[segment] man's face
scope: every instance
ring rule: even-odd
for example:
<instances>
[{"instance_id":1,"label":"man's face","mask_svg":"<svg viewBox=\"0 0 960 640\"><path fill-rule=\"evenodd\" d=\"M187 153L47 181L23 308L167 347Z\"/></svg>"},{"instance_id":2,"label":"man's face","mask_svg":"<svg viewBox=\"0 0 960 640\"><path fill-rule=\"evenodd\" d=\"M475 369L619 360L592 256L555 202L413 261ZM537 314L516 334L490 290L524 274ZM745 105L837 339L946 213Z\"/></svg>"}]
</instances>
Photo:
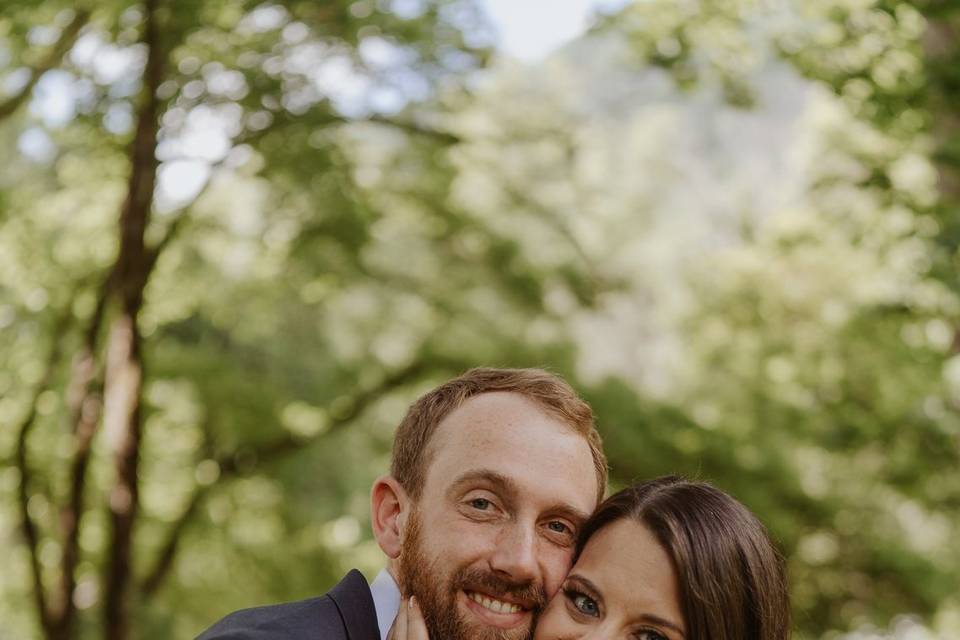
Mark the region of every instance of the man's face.
<instances>
[{"instance_id":1,"label":"man's face","mask_svg":"<svg viewBox=\"0 0 960 640\"><path fill-rule=\"evenodd\" d=\"M523 640L530 637L536 616L558 589L569 568L576 534L581 523L596 506L597 478L586 439L518 393L494 392L472 397L442 421L432 438L423 494L409 512L397 575L403 592L417 596L432 638L448 640Z\"/></svg>"}]
</instances>

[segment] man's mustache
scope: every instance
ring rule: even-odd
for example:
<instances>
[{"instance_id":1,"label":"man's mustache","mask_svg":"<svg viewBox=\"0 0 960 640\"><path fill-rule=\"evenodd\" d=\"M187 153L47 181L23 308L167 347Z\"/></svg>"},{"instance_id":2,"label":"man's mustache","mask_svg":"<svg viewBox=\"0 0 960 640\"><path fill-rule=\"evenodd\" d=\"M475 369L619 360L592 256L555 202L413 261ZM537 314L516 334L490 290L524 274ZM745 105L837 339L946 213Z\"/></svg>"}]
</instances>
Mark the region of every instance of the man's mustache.
<instances>
[{"instance_id":1,"label":"man's mustache","mask_svg":"<svg viewBox=\"0 0 960 640\"><path fill-rule=\"evenodd\" d=\"M476 592L506 600L519 605L527 610L540 611L546 604L547 600L545 592L542 586L534 584L533 581L512 582L490 572L474 568L461 570L455 577L453 583L455 588Z\"/></svg>"}]
</instances>

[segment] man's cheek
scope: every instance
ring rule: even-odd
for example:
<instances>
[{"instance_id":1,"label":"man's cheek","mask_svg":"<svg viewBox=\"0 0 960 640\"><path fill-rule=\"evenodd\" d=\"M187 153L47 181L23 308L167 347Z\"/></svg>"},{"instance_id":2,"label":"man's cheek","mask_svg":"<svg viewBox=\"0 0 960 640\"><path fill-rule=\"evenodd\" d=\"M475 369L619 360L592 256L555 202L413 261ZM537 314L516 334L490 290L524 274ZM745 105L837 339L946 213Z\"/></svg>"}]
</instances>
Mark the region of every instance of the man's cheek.
<instances>
[{"instance_id":1,"label":"man's cheek","mask_svg":"<svg viewBox=\"0 0 960 640\"><path fill-rule=\"evenodd\" d=\"M572 550L555 548L554 550L545 552L540 562L544 572L544 588L547 598L550 599L557 593L572 565Z\"/></svg>"},{"instance_id":2,"label":"man's cheek","mask_svg":"<svg viewBox=\"0 0 960 640\"><path fill-rule=\"evenodd\" d=\"M496 548L499 528L488 523L481 523L464 519L451 528L450 533L445 542L451 545L451 548L455 549L459 556L481 556Z\"/></svg>"}]
</instances>

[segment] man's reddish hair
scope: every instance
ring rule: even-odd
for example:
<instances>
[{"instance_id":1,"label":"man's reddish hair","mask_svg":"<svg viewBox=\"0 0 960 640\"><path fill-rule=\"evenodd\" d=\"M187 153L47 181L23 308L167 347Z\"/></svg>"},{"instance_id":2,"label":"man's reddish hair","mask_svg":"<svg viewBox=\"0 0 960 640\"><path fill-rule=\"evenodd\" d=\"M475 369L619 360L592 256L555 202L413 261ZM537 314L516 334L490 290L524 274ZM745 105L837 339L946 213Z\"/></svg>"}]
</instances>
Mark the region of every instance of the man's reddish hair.
<instances>
[{"instance_id":1,"label":"man's reddish hair","mask_svg":"<svg viewBox=\"0 0 960 640\"><path fill-rule=\"evenodd\" d=\"M391 467L391 473L413 499L418 499L422 493L429 461L429 446L432 436L443 419L471 397L487 392L510 392L520 394L563 422L587 440L593 460L597 479L597 502L602 501L606 486L608 471L600 436L596 428L592 410L563 379L542 369L526 368L522 369L474 368L428 392L412 404L395 434Z\"/></svg>"}]
</instances>

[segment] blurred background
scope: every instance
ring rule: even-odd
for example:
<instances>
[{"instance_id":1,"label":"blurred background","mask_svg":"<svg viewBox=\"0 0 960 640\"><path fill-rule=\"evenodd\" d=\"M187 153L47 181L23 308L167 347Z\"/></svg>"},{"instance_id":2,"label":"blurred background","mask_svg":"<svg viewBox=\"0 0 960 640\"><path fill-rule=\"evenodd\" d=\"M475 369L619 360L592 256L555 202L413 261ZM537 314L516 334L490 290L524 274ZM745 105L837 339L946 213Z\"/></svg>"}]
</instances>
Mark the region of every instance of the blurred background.
<instances>
[{"instance_id":1,"label":"blurred background","mask_svg":"<svg viewBox=\"0 0 960 640\"><path fill-rule=\"evenodd\" d=\"M387 469L393 430L412 398L472 365L545 366L565 376L595 407L616 486L673 471L712 481L744 501L766 523L788 559L798 639L960 638L960 110L960 7L954 0L323 0L4 0L0 13L0 637L6 639L189 638L231 609L321 594L354 565L372 577L384 561L369 532L368 493L372 480Z\"/></svg>"}]
</instances>

